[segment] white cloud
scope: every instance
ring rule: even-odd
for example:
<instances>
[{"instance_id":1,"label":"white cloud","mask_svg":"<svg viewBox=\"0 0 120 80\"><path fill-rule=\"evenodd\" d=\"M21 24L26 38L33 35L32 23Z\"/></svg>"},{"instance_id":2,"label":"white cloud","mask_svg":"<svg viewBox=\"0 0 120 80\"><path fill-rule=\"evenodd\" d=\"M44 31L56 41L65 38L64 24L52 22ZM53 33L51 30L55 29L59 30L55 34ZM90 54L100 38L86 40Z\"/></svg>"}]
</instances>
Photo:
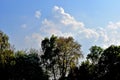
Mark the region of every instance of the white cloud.
<instances>
[{"instance_id":1,"label":"white cloud","mask_svg":"<svg viewBox=\"0 0 120 80\"><path fill-rule=\"evenodd\" d=\"M62 7L54 6L53 10L54 16L56 19L59 19L57 20L65 26L71 26L71 28L75 30L80 29L82 29L84 27L84 23L82 22L77 21L74 19L75 18L70 15L71 14L66 13Z\"/></svg>"},{"instance_id":2,"label":"white cloud","mask_svg":"<svg viewBox=\"0 0 120 80\"><path fill-rule=\"evenodd\" d=\"M86 38L89 39L91 38L98 39L99 35L97 32L92 29L88 29L86 28L83 30L79 31L79 33L81 36Z\"/></svg>"},{"instance_id":3,"label":"white cloud","mask_svg":"<svg viewBox=\"0 0 120 80\"><path fill-rule=\"evenodd\" d=\"M26 39L27 42L31 42L33 44L30 44L36 46L40 47L41 41L44 37L49 37L53 34L59 36L66 36L64 37L72 36L85 48L83 49L88 49L93 45L97 45L101 46L105 48L111 45L111 44L120 45L120 35L119 37L120 31L120 22L115 22L117 23L111 22L109 22L108 25L103 28L95 28L91 29L86 27L84 23L80 21L78 21L72 16L68 13L66 13L64 9L62 7L54 6L52 13L53 11L53 13L50 19L49 18L45 18L42 22L41 26L40 27L40 33L34 33L30 35L32 36L27 36ZM38 12L35 13L40 15L39 16L42 14ZM37 16L36 18L41 18Z\"/></svg>"},{"instance_id":4,"label":"white cloud","mask_svg":"<svg viewBox=\"0 0 120 80\"><path fill-rule=\"evenodd\" d=\"M97 39L105 43L109 41L109 39L106 31L102 28L98 31L99 37L99 39Z\"/></svg>"},{"instance_id":5,"label":"white cloud","mask_svg":"<svg viewBox=\"0 0 120 80\"><path fill-rule=\"evenodd\" d=\"M84 23L76 20L77 19L73 19L75 18L70 15L71 14L66 13L62 7L54 6L53 11L53 18L52 16L51 20L47 19L44 19L42 23L42 27L39 29L42 31L47 35L55 34L61 36L65 36L65 34L67 34L66 37L69 33L69 35L74 37L79 34L80 34L80 30L81 32L82 33L86 33L83 35L82 36L86 35L84 36L91 36L87 38L98 37L98 35L94 30L85 28L84 25Z\"/></svg>"},{"instance_id":6,"label":"white cloud","mask_svg":"<svg viewBox=\"0 0 120 80\"><path fill-rule=\"evenodd\" d=\"M41 26L40 31L46 34L46 36L51 36L53 34L57 36L62 36L69 37L67 36L72 36L74 35L70 32L66 31L67 32L64 31L65 27L66 26L64 26L58 22L59 23L54 23L56 22L52 21L45 19L42 23L42 28ZM63 28L62 29L62 27L63 27Z\"/></svg>"},{"instance_id":7,"label":"white cloud","mask_svg":"<svg viewBox=\"0 0 120 80\"><path fill-rule=\"evenodd\" d=\"M120 28L120 22L113 23L112 21L110 22L109 23L108 28L111 29L116 29Z\"/></svg>"},{"instance_id":8,"label":"white cloud","mask_svg":"<svg viewBox=\"0 0 120 80\"><path fill-rule=\"evenodd\" d=\"M49 37L53 34L57 36L62 36L66 37L71 36L78 39L75 40L78 40L82 38L82 40L86 41L90 39L92 39L93 42L97 40L99 36L99 35L96 31L96 30L86 28L83 22L79 21L78 21L72 16L68 13L66 13L62 7L54 6L53 10L53 14L49 20L49 18L45 18L42 22L40 29L40 33L34 33L30 35L32 36L29 36L28 42L30 39L31 43L37 44L40 48L41 39L44 37ZM39 34L43 33L42 34L42 35ZM38 12L37 13L38 15ZM32 41L33 40L35 41Z\"/></svg>"},{"instance_id":9,"label":"white cloud","mask_svg":"<svg viewBox=\"0 0 120 80\"><path fill-rule=\"evenodd\" d=\"M27 28L27 24L22 24L21 27L23 28Z\"/></svg>"},{"instance_id":10,"label":"white cloud","mask_svg":"<svg viewBox=\"0 0 120 80\"><path fill-rule=\"evenodd\" d=\"M120 31L120 22L112 22L112 21L108 23L108 25L103 28L100 28L97 32L99 35L99 37L96 43L96 44L101 46L105 48L106 48L111 45L120 45L120 35L119 37Z\"/></svg>"},{"instance_id":11,"label":"white cloud","mask_svg":"<svg viewBox=\"0 0 120 80\"><path fill-rule=\"evenodd\" d=\"M40 19L41 15L41 12L40 11L36 11L35 13L35 17L38 19Z\"/></svg>"}]
</instances>

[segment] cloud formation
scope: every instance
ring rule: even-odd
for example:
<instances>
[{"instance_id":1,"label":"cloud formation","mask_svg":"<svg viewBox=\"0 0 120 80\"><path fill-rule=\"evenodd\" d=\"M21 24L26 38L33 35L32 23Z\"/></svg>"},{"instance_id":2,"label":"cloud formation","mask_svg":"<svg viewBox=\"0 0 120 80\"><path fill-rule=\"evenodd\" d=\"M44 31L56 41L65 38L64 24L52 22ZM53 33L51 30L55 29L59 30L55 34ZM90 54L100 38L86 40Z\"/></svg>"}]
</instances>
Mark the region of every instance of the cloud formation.
<instances>
[{"instance_id":1,"label":"cloud formation","mask_svg":"<svg viewBox=\"0 0 120 80\"><path fill-rule=\"evenodd\" d=\"M104 35L103 39L104 41L102 43L103 46L107 47L111 45L120 45L120 35L119 37L120 31L120 22L111 22L113 21L109 22L107 26L102 30L100 31L104 31L102 33L103 37Z\"/></svg>"},{"instance_id":2,"label":"cloud formation","mask_svg":"<svg viewBox=\"0 0 120 80\"><path fill-rule=\"evenodd\" d=\"M73 16L69 15L71 14L66 13L62 7L54 6L53 10L54 14L54 16L57 20L58 19L59 22L65 26L69 26L73 29L75 30L80 29L82 29L84 27L84 23L82 22L76 21Z\"/></svg>"},{"instance_id":3,"label":"cloud formation","mask_svg":"<svg viewBox=\"0 0 120 80\"><path fill-rule=\"evenodd\" d=\"M52 12L52 16L49 20L49 18L46 18L42 21L41 26L39 29L40 29L40 33L33 33L31 36L27 37L27 40L31 40L35 41L38 46L40 47L41 40L45 37L49 37L53 34L58 36L62 36L66 37L71 36L75 38L75 40L77 40L84 48L82 49L88 49L93 45L97 45L101 46L105 48L111 45L112 44L116 45L120 45L120 35L119 37L120 31L120 22L109 22L108 25L103 28L92 28L92 29L85 26L85 25L82 21L78 21L72 16L68 13L67 14L63 8L58 6L54 6ZM41 13L38 11L36 11L36 18L40 18Z\"/></svg>"},{"instance_id":4,"label":"cloud formation","mask_svg":"<svg viewBox=\"0 0 120 80\"><path fill-rule=\"evenodd\" d=\"M52 19L44 19L42 23L42 27L40 29L42 32L43 30L45 34L48 35L54 34L60 36L74 36L78 34L80 30L81 31L85 31L86 28L84 27L84 23L76 20L75 21L74 17L67 13L66 13L62 7L54 6L53 11L53 15ZM91 30L90 34L92 32Z\"/></svg>"}]
</instances>

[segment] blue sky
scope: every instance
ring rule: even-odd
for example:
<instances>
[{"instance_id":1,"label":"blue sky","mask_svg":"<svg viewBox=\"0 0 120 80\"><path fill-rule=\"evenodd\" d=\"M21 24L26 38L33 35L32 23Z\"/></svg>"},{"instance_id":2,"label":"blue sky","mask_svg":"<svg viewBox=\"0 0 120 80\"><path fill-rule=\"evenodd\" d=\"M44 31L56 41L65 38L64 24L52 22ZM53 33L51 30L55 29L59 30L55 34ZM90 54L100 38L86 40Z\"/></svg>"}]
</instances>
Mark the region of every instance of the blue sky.
<instances>
[{"instance_id":1,"label":"blue sky","mask_svg":"<svg viewBox=\"0 0 120 80\"><path fill-rule=\"evenodd\" d=\"M8 35L10 39L10 43L15 46L16 49L21 49L34 48L39 49L41 40L45 38L43 37L48 37L54 34L58 36L63 36L67 37L69 36L73 36L75 40L81 44L83 53L88 53L88 50L91 46L96 45L106 48L112 44L116 45L120 45L120 35L119 37L120 31L120 0L0 0L0 30L1 30Z\"/></svg>"}]
</instances>

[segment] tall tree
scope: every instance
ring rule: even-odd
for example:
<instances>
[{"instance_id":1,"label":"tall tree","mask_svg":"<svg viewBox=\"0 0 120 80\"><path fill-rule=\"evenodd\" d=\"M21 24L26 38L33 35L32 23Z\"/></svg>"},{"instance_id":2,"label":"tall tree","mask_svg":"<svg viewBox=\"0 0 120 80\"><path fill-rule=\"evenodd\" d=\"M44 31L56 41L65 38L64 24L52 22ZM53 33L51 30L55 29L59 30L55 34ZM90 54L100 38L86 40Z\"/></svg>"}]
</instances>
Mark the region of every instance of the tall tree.
<instances>
[{"instance_id":1,"label":"tall tree","mask_svg":"<svg viewBox=\"0 0 120 80\"><path fill-rule=\"evenodd\" d=\"M76 67L76 66L78 63L79 58L83 56L81 52L81 45L74 41L75 40L71 37L66 38L64 37L60 37L57 41L57 46L59 50L59 52L58 57L59 55L58 59L59 69L61 77L61 79L65 77L68 72L69 71L71 70L69 69Z\"/></svg>"},{"instance_id":2,"label":"tall tree","mask_svg":"<svg viewBox=\"0 0 120 80\"><path fill-rule=\"evenodd\" d=\"M12 66L15 64L14 58L14 54L13 50L10 49L10 45L8 36L4 33L1 31L0 32L0 77L5 80L8 79L9 79L9 78L11 74L10 74ZM5 76L6 76L6 77L5 78Z\"/></svg>"},{"instance_id":3,"label":"tall tree","mask_svg":"<svg viewBox=\"0 0 120 80\"><path fill-rule=\"evenodd\" d=\"M43 64L46 68L47 71L53 74L54 78L54 80L56 80L56 77L57 79L59 75L61 78L61 79L65 78L65 74L66 76L68 72L71 68L76 66L78 62L78 61L82 54L81 51L81 45L74 41L75 40L71 37L66 38L62 37L56 38L58 37L52 36L51 36L49 40L49 38L45 38L42 42L42 46L43 54L41 57Z\"/></svg>"},{"instance_id":4,"label":"tall tree","mask_svg":"<svg viewBox=\"0 0 120 80\"><path fill-rule=\"evenodd\" d=\"M43 53L43 55L41 55L42 62L44 67L45 67L46 73L52 74L53 77L54 75L54 80L56 80L57 74L56 70L57 72L56 63L57 65L56 59L57 61L56 57L59 51L58 50L56 46L56 42L57 38L56 36L52 35L50 39L48 38L46 38L42 41L41 45Z\"/></svg>"}]
</instances>

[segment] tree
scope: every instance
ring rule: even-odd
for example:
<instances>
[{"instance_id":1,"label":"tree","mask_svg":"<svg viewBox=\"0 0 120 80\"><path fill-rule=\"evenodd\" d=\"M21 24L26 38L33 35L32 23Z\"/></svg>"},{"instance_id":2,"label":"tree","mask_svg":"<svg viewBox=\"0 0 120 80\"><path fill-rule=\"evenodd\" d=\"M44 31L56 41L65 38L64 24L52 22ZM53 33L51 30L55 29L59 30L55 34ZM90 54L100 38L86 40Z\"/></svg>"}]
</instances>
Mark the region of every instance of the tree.
<instances>
[{"instance_id":1,"label":"tree","mask_svg":"<svg viewBox=\"0 0 120 80\"><path fill-rule=\"evenodd\" d=\"M98 68L98 62L103 52L103 49L101 47L97 46L92 46L90 49L90 53L88 54L86 58L87 60L82 62L80 66L78 67L80 68L73 68L70 72L68 76L68 80L77 80L75 79L80 80L96 80L97 78L96 79Z\"/></svg>"},{"instance_id":2,"label":"tree","mask_svg":"<svg viewBox=\"0 0 120 80\"><path fill-rule=\"evenodd\" d=\"M1 31L0 32L0 78L4 80L48 80L48 75L46 74L45 73L42 68L40 64L40 59L37 51L33 49L32 49L28 52L22 51L18 51L16 52L10 48L10 44L8 40L9 39L8 36Z\"/></svg>"},{"instance_id":3,"label":"tree","mask_svg":"<svg viewBox=\"0 0 120 80\"><path fill-rule=\"evenodd\" d=\"M41 55L42 62L44 67L45 67L46 73L53 74L51 75L55 78L53 79L56 80L57 74L57 63L56 59L57 61L56 57L59 51L56 46L56 42L57 38L56 36L52 35L50 39L46 38L42 41L41 45L43 53L43 55Z\"/></svg>"},{"instance_id":4,"label":"tree","mask_svg":"<svg viewBox=\"0 0 120 80\"><path fill-rule=\"evenodd\" d=\"M12 78L10 79L15 80L48 80L48 75L44 73L44 72L41 66L40 65L40 60L38 54L33 50L31 51L30 49L30 52L21 51L17 51L15 55L15 59L16 63L14 66L12 76Z\"/></svg>"},{"instance_id":5,"label":"tree","mask_svg":"<svg viewBox=\"0 0 120 80\"><path fill-rule=\"evenodd\" d=\"M103 54L103 49L101 47L94 45L96 46L92 46L89 50L90 50L90 52L87 56L86 58L92 62L93 64L97 64L99 60L99 57L100 59L102 52Z\"/></svg>"},{"instance_id":6,"label":"tree","mask_svg":"<svg viewBox=\"0 0 120 80\"><path fill-rule=\"evenodd\" d=\"M4 33L1 31L0 32L0 77L5 80L8 80L10 78L12 66L15 64L14 57L14 51L10 49L10 44L8 40L9 40L8 36Z\"/></svg>"},{"instance_id":7,"label":"tree","mask_svg":"<svg viewBox=\"0 0 120 80\"><path fill-rule=\"evenodd\" d=\"M56 77L60 76L62 80L64 77L65 79L65 74L66 76L68 72L71 68L76 66L78 62L78 60L81 56L82 54L80 48L81 48L81 44L80 46L77 42L76 43L72 37L70 37L66 38L62 37L57 38L57 37L53 35L49 38L51 39L46 38L42 41L42 45L43 55L41 55L41 59L42 59L43 66L45 66L46 70L47 71L53 74L54 78L54 80L56 80Z\"/></svg>"},{"instance_id":8,"label":"tree","mask_svg":"<svg viewBox=\"0 0 120 80\"><path fill-rule=\"evenodd\" d=\"M91 64L90 63L88 60L84 62L83 61L79 69L79 74L80 74L78 78L82 80L93 80L91 79L92 75L91 73L93 72L92 69L93 69L93 65Z\"/></svg>"},{"instance_id":9,"label":"tree","mask_svg":"<svg viewBox=\"0 0 120 80\"><path fill-rule=\"evenodd\" d=\"M79 58L82 57L81 49L81 45L74 41L75 40L71 37L66 38L62 37L60 37L57 41L57 46L59 50L58 59L59 70L61 77L61 79L64 79L68 72L73 68L77 66Z\"/></svg>"},{"instance_id":10,"label":"tree","mask_svg":"<svg viewBox=\"0 0 120 80\"><path fill-rule=\"evenodd\" d=\"M83 61L79 67L72 68L69 73L67 78L69 79L67 80L94 80L94 65L89 62L89 60L85 60L87 61Z\"/></svg>"},{"instance_id":11,"label":"tree","mask_svg":"<svg viewBox=\"0 0 120 80\"><path fill-rule=\"evenodd\" d=\"M107 79L115 80L119 80L120 78L120 68L119 70L120 64L120 46L116 46L112 45L111 46L104 50L103 54L102 54L98 63L99 70L98 75L98 79L101 80L109 80Z\"/></svg>"},{"instance_id":12,"label":"tree","mask_svg":"<svg viewBox=\"0 0 120 80\"><path fill-rule=\"evenodd\" d=\"M8 36L1 31L0 32L0 64L3 66L8 63L9 64L8 60L9 62L10 60L9 59L13 57L13 52L14 51L10 50L10 44L8 40L9 40Z\"/></svg>"}]
</instances>

